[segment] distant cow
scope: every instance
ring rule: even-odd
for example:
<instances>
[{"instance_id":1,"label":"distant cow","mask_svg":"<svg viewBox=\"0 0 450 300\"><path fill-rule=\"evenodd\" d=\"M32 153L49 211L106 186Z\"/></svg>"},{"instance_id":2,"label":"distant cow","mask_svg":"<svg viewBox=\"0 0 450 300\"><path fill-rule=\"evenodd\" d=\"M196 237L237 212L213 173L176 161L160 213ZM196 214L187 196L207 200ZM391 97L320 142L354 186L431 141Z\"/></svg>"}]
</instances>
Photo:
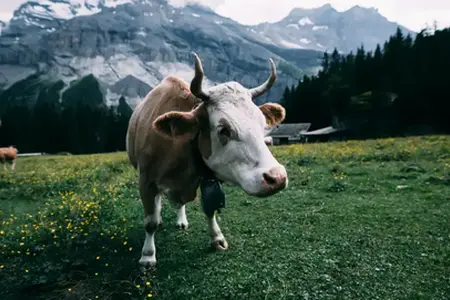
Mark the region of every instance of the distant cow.
<instances>
[{"instance_id":1,"label":"distant cow","mask_svg":"<svg viewBox=\"0 0 450 300\"><path fill-rule=\"evenodd\" d=\"M268 145L273 145L273 138L270 136L266 136L264 139L265 144Z\"/></svg>"},{"instance_id":2,"label":"distant cow","mask_svg":"<svg viewBox=\"0 0 450 300\"><path fill-rule=\"evenodd\" d=\"M217 85L205 91L202 90L203 68L199 57L193 52L195 60L195 74L190 86L180 78L169 76L163 79L136 107L130 119L126 140L126 148L130 163L137 169L139 180L139 190L144 209L144 218L145 239L139 263L147 267L156 264L154 235L161 221L161 201L163 193L167 194L170 203L178 210L177 226L183 229L189 227L185 211L185 204L194 200L201 180L210 170L218 180L240 186L247 194L259 197L269 197L288 186L288 178L286 170L273 156L264 141L265 126L279 124L285 117L285 109L278 104L268 103L257 106L252 100L270 89L276 78L275 63L270 58L271 76L261 85L250 90L235 82L228 82ZM205 211L211 243L218 250L225 250L229 247L213 214Z\"/></svg>"},{"instance_id":3,"label":"distant cow","mask_svg":"<svg viewBox=\"0 0 450 300\"><path fill-rule=\"evenodd\" d=\"M3 167L6 171L6 162L9 162L11 165L11 169L14 170L15 168L15 164L17 156L18 151L15 147L11 146L7 147L4 147L0 148L0 161L2 162L3 166Z\"/></svg>"}]
</instances>

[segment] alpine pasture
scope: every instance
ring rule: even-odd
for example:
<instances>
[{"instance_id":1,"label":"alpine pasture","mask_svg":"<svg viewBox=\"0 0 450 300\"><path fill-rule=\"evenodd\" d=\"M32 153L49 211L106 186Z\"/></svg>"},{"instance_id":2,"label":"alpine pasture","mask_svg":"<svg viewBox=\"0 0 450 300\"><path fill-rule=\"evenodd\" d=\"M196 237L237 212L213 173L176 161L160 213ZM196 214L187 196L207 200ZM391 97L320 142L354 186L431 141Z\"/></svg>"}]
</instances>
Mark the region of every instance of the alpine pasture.
<instances>
[{"instance_id":1,"label":"alpine pasture","mask_svg":"<svg viewBox=\"0 0 450 300\"><path fill-rule=\"evenodd\" d=\"M165 199L162 212L163 224L156 234L157 269L142 270L138 263L144 235L142 220L143 211L138 192L137 176L123 152L109 154L52 156L17 158L16 170L0 170L0 299L298 299L449 299L450 288L450 136L419 137L295 145L271 147L277 159L287 166L290 187L274 196L264 199L251 198L235 187L224 186L227 199L226 207L220 215L220 226L230 246L228 251L218 252L211 250L206 230L207 226L200 202L196 201L187 206L188 230L177 230L175 212Z\"/></svg>"}]
</instances>

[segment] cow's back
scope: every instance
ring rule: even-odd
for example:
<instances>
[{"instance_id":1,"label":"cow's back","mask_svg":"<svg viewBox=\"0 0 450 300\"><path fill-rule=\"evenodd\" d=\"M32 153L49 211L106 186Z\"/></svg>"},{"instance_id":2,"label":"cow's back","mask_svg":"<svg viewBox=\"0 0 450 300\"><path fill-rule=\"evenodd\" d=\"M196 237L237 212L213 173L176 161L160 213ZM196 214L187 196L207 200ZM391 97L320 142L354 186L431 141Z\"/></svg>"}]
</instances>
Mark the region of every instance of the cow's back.
<instances>
[{"instance_id":1,"label":"cow's back","mask_svg":"<svg viewBox=\"0 0 450 300\"><path fill-rule=\"evenodd\" d=\"M11 161L16 159L17 157L17 149L12 147L2 147L4 148L0 148L0 160L5 161Z\"/></svg>"},{"instance_id":2,"label":"cow's back","mask_svg":"<svg viewBox=\"0 0 450 300\"><path fill-rule=\"evenodd\" d=\"M158 134L153 128L152 125L156 118L165 113L172 111L190 111L198 100L190 91L189 86L186 82L173 76L167 77L148 94L142 102L137 105L130 119L126 139L126 146L129 159L131 164L136 168L140 169L145 168L147 172L151 172L153 177L157 179L167 175L182 165L186 166L193 163L190 162L193 158L191 142L180 142L176 140L167 139Z\"/></svg>"}]
</instances>

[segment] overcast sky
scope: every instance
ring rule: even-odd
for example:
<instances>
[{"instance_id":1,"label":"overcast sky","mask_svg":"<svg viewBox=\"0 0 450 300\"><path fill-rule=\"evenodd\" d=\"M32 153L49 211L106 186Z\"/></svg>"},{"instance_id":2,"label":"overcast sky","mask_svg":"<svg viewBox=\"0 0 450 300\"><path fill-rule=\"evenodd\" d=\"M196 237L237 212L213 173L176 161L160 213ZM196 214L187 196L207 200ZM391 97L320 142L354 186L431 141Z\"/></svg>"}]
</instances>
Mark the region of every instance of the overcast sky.
<instances>
[{"instance_id":1,"label":"overcast sky","mask_svg":"<svg viewBox=\"0 0 450 300\"><path fill-rule=\"evenodd\" d=\"M333 7L339 11L345 10L355 5L378 8L379 12L390 20L401 24L415 31L418 31L427 25L432 26L434 21L437 21L438 28L446 27L450 26L450 0L337 0L331 0L327 1L315 0L168 0L174 4L182 4L186 2L199 2L208 5L218 13L224 16L229 17L243 24L254 24L266 21L270 22L274 22L279 20L286 16L292 8L297 7L310 8L320 6L326 3L330 3ZM7 20L11 18L13 10L17 8L25 0L0 0L0 20Z\"/></svg>"}]
</instances>

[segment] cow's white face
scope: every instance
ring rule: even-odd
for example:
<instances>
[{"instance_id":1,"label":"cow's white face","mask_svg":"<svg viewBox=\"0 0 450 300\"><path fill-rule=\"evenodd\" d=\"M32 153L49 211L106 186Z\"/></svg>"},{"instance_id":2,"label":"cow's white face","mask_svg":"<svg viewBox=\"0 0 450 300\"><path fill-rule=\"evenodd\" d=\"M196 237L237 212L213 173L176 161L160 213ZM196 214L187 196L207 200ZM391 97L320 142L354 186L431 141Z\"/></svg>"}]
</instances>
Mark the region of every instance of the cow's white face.
<instances>
[{"instance_id":1,"label":"cow's white face","mask_svg":"<svg viewBox=\"0 0 450 300\"><path fill-rule=\"evenodd\" d=\"M215 174L219 179L239 186L248 194L260 197L269 196L287 187L288 179L286 169L273 156L266 144L264 138L267 125L273 126L282 122L285 117L285 110L281 105L273 103L267 103L257 107L252 99L261 95L268 90L275 80L275 64L271 61L272 68L271 77L259 87L248 90L236 82L223 83L211 88L207 92L202 91L201 86L203 71L199 58L196 54L196 74L191 84L192 93L203 100L201 104L190 112L169 112L157 118L153 125L154 129L171 138L180 139L192 139L198 135L198 147L205 163Z\"/></svg>"},{"instance_id":2,"label":"cow's white face","mask_svg":"<svg viewBox=\"0 0 450 300\"><path fill-rule=\"evenodd\" d=\"M215 172L216 176L223 181L235 184L241 187L246 193L257 196L268 196L286 187L288 182L286 170L274 157L265 143L264 138L265 129L268 123L277 124L284 120L285 113L284 108L277 104L268 103L259 107L254 104L249 91L237 83L233 82L216 86L208 91L209 101L205 107L208 118L202 122L207 122L208 127L200 135L200 149L204 160L208 167Z\"/></svg>"}]
</instances>

